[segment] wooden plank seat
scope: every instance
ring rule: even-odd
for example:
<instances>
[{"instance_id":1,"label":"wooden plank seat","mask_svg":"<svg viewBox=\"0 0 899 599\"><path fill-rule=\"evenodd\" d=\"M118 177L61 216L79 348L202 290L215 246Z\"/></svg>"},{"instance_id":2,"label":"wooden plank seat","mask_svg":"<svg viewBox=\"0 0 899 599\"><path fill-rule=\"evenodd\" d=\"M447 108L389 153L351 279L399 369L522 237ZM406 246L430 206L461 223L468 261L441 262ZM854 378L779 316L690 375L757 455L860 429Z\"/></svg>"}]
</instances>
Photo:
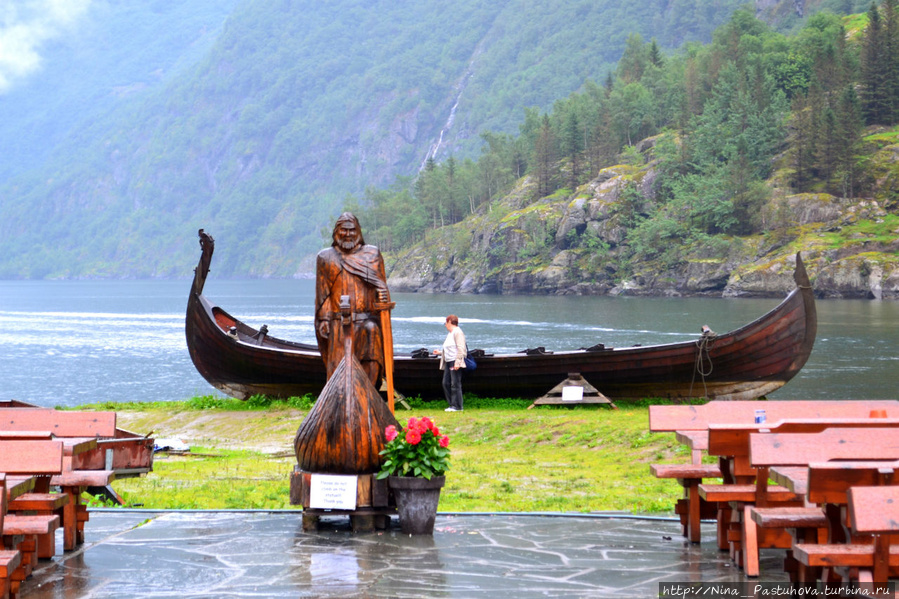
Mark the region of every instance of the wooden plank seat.
<instances>
[{"instance_id":1,"label":"wooden plank seat","mask_svg":"<svg viewBox=\"0 0 899 599\"><path fill-rule=\"evenodd\" d=\"M894 491L899 480L896 476L896 472L899 468L899 461L852 461L812 463L806 468L805 485L809 502L821 505L828 520L827 536L824 540L818 539L819 543L841 544L856 543L865 545L874 542L869 533L858 533L851 529L852 519L848 507L851 489L861 486L886 486ZM864 579L868 570L860 571L853 567L830 568L816 577L810 576L803 580L810 581L822 578L831 581L846 579L855 580L859 574ZM800 568L806 568L806 564L799 560ZM784 481L789 482L802 484L801 478L799 481Z\"/></svg>"},{"instance_id":2,"label":"wooden plank seat","mask_svg":"<svg viewBox=\"0 0 899 599\"><path fill-rule=\"evenodd\" d=\"M652 474L658 478L669 479L676 479L684 490L684 497L678 500L675 506L675 511L680 517L683 535L692 542L696 543L700 542L700 523L702 519L715 517L717 510L716 506L699 497L698 486L704 479L721 477L720 467L716 464L654 464L650 466Z\"/></svg>"},{"instance_id":3,"label":"wooden plank seat","mask_svg":"<svg viewBox=\"0 0 899 599\"><path fill-rule=\"evenodd\" d=\"M13 574L12 580L20 582L26 579L31 573L37 562L38 556L38 537L52 537L60 524L60 519L58 515L22 515L7 513L5 518L2 534L4 548L8 550L18 550L22 555L21 565Z\"/></svg>"},{"instance_id":4,"label":"wooden plank seat","mask_svg":"<svg viewBox=\"0 0 899 599\"><path fill-rule=\"evenodd\" d=\"M115 476L112 471L87 471L71 470L72 459L80 447L89 449L96 446L96 439L79 439L65 440L0 440L0 471L17 474L38 475L33 489L39 493L49 493L51 487L59 487L62 494L67 497L66 503L56 511L61 517L65 550L71 550L84 541L84 527L88 517L86 508L81 501L81 495L89 486L107 486L114 480ZM38 538L40 557L49 558L55 554L55 539L53 534Z\"/></svg>"},{"instance_id":5,"label":"wooden plank seat","mask_svg":"<svg viewBox=\"0 0 899 599\"><path fill-rule=\"evenodd\" d=\"M794 544L803 542L824 543L827 539L828 520L823 510L818 507L762 507L752 506L749 511L749 516L757 527L763 531L768 530L787 531L790 538L783 548L787 549L784 559L784 571L789 573L792 581L805 581L817 579L819 574L817 570L799 562L793 555L792 548Z\"/></svg>"},{"instance_id":6,"label":"wooden plank seat","mask_svg":"<svg viewBox=\"0 0 899 599\"><path fill-rule=\"evenodd\" d=\"M69 500L62 510L64 528L63 532L64 548L68 552L84 542L84 527L89 518L87 507L81 500L82 493L89 487L104 487L110 485L115 478L115 472L103 470L98 471L90 470L74 470L50 477L50 485L59 486L62 492L68 496Z\"/></svg>"},{"instance_id":7,"label":"wooden plank seat","mask_svg":"<svg viewBox=\"0 0 899 599\"><path fill-rule=\"evenodd\" d=\"M730 519L725 521L723 515L719 515L719 534L724 536L732 558L737 565L743 568L747 576L759 576L758 553L760 548L790 548L791 540L786 530L772 528L759 531L751 517L750 510L760 503L767 506L773 504L789 507L799 507L802 502L802 497L779 485L764 486L761 491L756 483L742 484L699 484L699 496L709 502L717 502L717 505L730 504Z\"/></svg>"},{"instance_id":8,"label":"wooden plank seat","mask_svg":"<svg viewBox=\"0 0 899 599\"><path fill-rule=\"evenodd\" d=\"M886 568L894 577L899 571L899 544L894 543L889 545L887 555L877 554L874 543L863 544L859 543L796 543L792 549L794 558L804 565L824 571L831 571L843 574L841 580L865 582L881 582L885 579L875 580L873 574L875 566L875 554L880 567Z\"/></svg>"}]
</instances>

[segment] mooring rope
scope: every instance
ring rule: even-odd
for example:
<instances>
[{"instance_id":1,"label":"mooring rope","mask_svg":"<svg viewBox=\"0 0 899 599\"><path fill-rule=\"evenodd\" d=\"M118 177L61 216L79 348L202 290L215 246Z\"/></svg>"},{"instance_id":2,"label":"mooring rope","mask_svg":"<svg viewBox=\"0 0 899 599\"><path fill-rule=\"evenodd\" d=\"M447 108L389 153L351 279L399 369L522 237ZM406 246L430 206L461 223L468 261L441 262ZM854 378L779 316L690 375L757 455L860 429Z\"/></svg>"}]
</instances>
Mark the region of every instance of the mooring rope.
<instances>
[{"instance_id":1,"label":"mooring rope","mask_svg":"<svg viewBox=\"0 0 899 599\"><path fill-rule=\"evenodd\" d=\"M699 373L702 379L704 391L704 396L708 398L708 393L705 378L713 373L713 364L709 352L712 342L717 338L717 334L707 327L703 327L701 337L696 341L697 351L691 383L690 390L688 395L692 398L692 390L696 373ZM704 368L704 363L707 364L707 369Z\"/></svg>"}]
</instances>

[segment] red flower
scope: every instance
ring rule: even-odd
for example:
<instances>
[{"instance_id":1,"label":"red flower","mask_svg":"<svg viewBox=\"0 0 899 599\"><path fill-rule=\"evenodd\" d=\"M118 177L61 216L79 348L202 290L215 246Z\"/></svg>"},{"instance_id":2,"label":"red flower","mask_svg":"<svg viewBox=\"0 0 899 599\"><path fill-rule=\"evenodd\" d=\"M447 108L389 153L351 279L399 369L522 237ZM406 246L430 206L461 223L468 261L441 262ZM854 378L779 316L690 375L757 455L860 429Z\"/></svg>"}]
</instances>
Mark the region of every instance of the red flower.
<instances>
[{"instance_id":1,"label":"red flower","mask_svg":"<svg viewBox=\"0 0 899 599\"><path fill-rule=\"evenodd\" d=\"M385 435L388 442L393 441L398 435L398 431L394 425L388 425L385 430Z\"/></svg>"},{"instance_id":2,"label":"red flower","mask_svg":"<svg viewBox=\"0 0 899 599\"><path fill-rule=\"evenodd\" d=\"M448 447L449 443L449 437L444 435L445 436L440 437L439 442L440 447L444 448Z\"/></svg>"},{"instance_id":3,"label":"red flower","mask_svg":"<svg viewBox=\"0 0 899 599\"><path fill-rule=\"evenodd\" d=\"M406 434L405 438L407 443L411 445L417 445L421 440L421 433L416 430L412 430L410 426L410 428Z\"/></svg>"}]
</instances>

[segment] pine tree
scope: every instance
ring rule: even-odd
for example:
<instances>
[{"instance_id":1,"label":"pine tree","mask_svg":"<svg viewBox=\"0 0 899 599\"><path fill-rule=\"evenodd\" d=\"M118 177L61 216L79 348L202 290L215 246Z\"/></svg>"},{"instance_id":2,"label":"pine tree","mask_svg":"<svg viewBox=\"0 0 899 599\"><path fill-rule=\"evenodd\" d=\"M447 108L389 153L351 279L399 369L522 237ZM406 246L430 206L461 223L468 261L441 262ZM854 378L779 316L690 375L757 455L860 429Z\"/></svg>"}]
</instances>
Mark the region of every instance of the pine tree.
<instances>
[{"instance_id":1,"label":"pine tree","mask_svg":"<svg viewBox=\"0 0 899 599\"><path fill-rule=\"evenodd\" d=\"M862 70L863 108L867 124L884 124L889 121L889 102L886 75L889 69L884 61L886 52L885 35L880 12L873 2L868 12L868 22L863 43Z\"/></svg>"},{"instance_id":2,"label":"pine tree","mask_svg":"<svg viewBox=\"0 0 899 599\"><path fill-rule=\"evenodd\" d=\"M569 159L570 165L570 175L569 184L571 189L575 189L578 184L580 173L580 156L583 146L582 139L582 135L577 114L572 105L568 111L565 117L562 142L565 154Z\"/></svg>"},{"instance_id":3,"label":"pine tree","mask_svg":"<svg viewBox=\"0 0 899 599\"><path fill-rule=\"evenodd\" d=\"M544 114L543 121L534 148L534 160L535 174L537 181L537 197L545 197L554 191L554 185L556 170L556 137L551 125L549 116Z\"/></svg>"},{"instance_id":4,"label":"pine tree","mask_svg":"<svg viewBox=\"0 0 899 599\"><path fill-rule=\"evenodd\" d=\"M859 167L856 162L856 158L862 138L863 122L859 101L853 85L847 85L840 96L837 111L836 151L837 159L837 172L841 195L845 197L852 197L856 192Z\"/></svg>"},{"instance_id":5,"label":"pine tree","mask_svg":"<svg viewBox=\"0 0 899 599\"><path fill-rule=\"evenodd\" d=\"M897 0L883 0L882 6L883 18L883 48L884 54L883 58L885 103L884 110L885 124L891 125L899 121L899 16L897 4Z\"/></svg>"}]
</instances>

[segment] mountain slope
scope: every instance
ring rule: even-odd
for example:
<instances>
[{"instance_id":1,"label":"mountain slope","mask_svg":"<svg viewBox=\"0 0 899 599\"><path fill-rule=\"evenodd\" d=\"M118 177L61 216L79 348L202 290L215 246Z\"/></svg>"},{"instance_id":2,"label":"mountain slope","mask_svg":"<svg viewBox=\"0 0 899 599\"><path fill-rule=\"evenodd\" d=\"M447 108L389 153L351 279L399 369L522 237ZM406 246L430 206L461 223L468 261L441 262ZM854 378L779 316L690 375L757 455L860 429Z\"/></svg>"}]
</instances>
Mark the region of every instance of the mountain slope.
<instances>
[{"instance_id":1,"label":"mountain slope","mask_svg":"<svg viewBox=\"0 0 899 599\"><path fill-rule=\"evenodd\" d=\"M525 0L507 0L488 4L467 0L447 4L340 1L325 3L252 0L238 5L207 57L172 80L165 89L71 134L44 168L9 180L0 191L0 277L179 276L188 274L195 255L194 231L202 226L221 240L218 268L222 275L285 276L302 270L302 259L322 245L321 237L346 194L417 170L431 147L444 133L439 155L472 155L480 144L478 134L486 129L515 133L525 106L547 107L591 78L602 79L620 55L628 33L636 32L670 46L686 39L707 39L714 27L727 19L738 1L722 0L711 4L680 0L578 2L572 0L546 5Z\"/></svg>"}]
</instances>

